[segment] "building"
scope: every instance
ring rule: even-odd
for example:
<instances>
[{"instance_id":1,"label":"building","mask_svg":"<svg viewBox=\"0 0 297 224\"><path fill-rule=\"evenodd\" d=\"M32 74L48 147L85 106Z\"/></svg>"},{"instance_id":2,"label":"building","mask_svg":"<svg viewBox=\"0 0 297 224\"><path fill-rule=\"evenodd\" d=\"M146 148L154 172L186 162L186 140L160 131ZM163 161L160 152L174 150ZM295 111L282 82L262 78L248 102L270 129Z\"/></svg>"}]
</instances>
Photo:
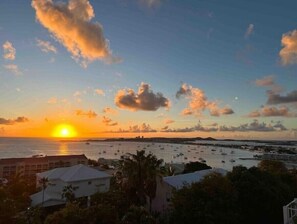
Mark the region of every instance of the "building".
<instances>
[{"instance_id":1,"label":"building","mask_svg":"<svg viewBox=\"0 0 297 224\"><path fill-rule=\"evenodd\" d=\"M206 176L210 174L217 173L218 173L225 176L227 173L227 171L223 169L219 168L212 168L214 169L210 169L198 171L192 173L182 174L174 176L170 176L164 177L157 182L157 185L156 196L153 200L151 206L153 211L162 212L166 211L169 208L173 190L178 190L182 188L186 185L191 185L192 183L196 183L201 181Z\"/></svg>"},{"instance_id":2,"label":"building","mask_svg":"<svg viewBox=\"0 0 297 224\"><path fill-rule=\"evenodd\" d=\"M61 196L64 188L71 185L74 190L73 192L75 196L75 198L88 197L98 192L105 192L109 191L110 185L110 179L112 176L102 171L100 171L82 164L74 166L54 169L44 172L36 174L37 183L37 187L40 187L40 180L44 178L48 181L45 189L37 193L30 196L31 200L32 200L31 205L34 206L40 206L47 207L51 206L65 204L67 200Z\"/></svg>"},{"instance_id":3,"label":"building","mask_svg":"<svg viewBox=\"0 0 297 224\"><path fill-rule=\"evenodd\" d=\"M35 179L37 173L60 167L68 167L79 164L88 164L88 159L84 154L82 155L70 155L48 156L43 156L24 158L12 158L0 159L0 178L4 178L9 179L18 174L19 175L28 179Z\"/></svg>"},{"instance_id":4,"label":"building","mask_svg":"<svg viewBox=\"0 0 297 224\"><path fill-rule=\"evenodd\" d=\"M294 200L287 205L283 206L283 216L284 224L292 224L296 223L297 219L297 198L294 199Z\"/></svg>"}]
</instances>

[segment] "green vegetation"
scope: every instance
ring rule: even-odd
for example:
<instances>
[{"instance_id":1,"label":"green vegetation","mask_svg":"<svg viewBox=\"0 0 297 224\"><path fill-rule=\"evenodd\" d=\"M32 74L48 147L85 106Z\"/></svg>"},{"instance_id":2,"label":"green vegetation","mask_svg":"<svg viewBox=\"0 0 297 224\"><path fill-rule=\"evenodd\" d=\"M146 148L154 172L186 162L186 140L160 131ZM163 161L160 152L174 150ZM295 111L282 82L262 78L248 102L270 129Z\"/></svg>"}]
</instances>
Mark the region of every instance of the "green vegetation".
<instances>
[{"instance_id":1,"label":"green vegetation","mask_svg":"<svg viewBox=\"0 0 297 224\"><path fill-rule=\"evenodd\" d=\"M37 224L52 224L56 223L63 224L71 223L76 224L153 224L157 223L168 224L192 223L211 224L233 224L237 223L248 224L252 223L257 224L278 224L282 222L282 206L288 203L297 197L297 170L287 170L282 163L274 161L262 161L258 167L246 168L239 165L225 176L214 174L205 177L201 182L188 185L173 193L171 209L164 215L151 212L151 203L156 194L157 179L163 175L166 170L162 165L162 161L151 154L147 154L143 151L139 151L135 154L130 154L122 158L118 171L111 181L111 186L109 192L96 194L91 197L91 204L88 208L86 200L73 198L75 189L70 185L64 188L63 195L67 200L66 206L49 209L38 207L28 209L30 202L28 196L36 191L32 183L27 183L17 175L7 186L0 186L0 223ZM211 168L205 164L193 162L185 165L185 173ZM45 179L40 181L41 190L45 188L48 181Z\"/></svg>"}]
</instances>

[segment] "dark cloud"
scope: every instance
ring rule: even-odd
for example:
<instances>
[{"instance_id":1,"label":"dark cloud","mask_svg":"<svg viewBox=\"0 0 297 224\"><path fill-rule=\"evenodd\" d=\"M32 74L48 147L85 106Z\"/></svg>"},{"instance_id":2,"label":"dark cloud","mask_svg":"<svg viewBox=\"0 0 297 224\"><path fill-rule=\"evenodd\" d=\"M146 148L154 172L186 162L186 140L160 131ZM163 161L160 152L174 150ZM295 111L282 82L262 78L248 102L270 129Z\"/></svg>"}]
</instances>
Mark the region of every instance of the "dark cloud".
<instances>
[{"instance_id":1,"label":"dark cloud","mask_svg":"<svg viewBox=\"0 0 297 224\"><path fill-rule=\"evenodd\" d=\"M161 132L184 132L182 133L189 132L194 132L198 131L207 132L214 132L218 131L218 128L217 127L213 127L207 128L209 127L204 127L200 124L198 122L198 124L192 127L188 127L182 128L171 129L167 126L166 126L161 129Z\"/></svg>"},{"instance_id":2,"label":"dark cloud","mask_svg":"<svg viewBox=\"0 0 297 224\"><path fill-rule=\"evenodd\" d=\"M168 108L170 103L168 99L164 97L162 93L155 93L150 89L150 85L145 83L141 83L137 93L134 92L134 90L130 89L119 90L115 98L115 103L119 108L126 109L134 111L140 110L149 111L155 111L159 109L160 107L164 107Z\"/></svg>"},{"instance_id":3,"label":"dark cloud","mask_svg":"<svg viewBox=\"0 0 297 224\"><path fill-rule=\"evenodd\" d=\"M102 123L106 125L107 126L115 126L119 124L117 122L113 122L112 119L109 118L105 116L103 116L102 121Z\"/></svg>"},{"instance_id":4,"label":"dark cloud","mask_svg":"<svg viewBox=\"0 0 297 224\"><path fill-rule=\"evenodd\" d=\"M293 90L293 91L284 96L280 95L281 94L276 94L272 92L268 93L268 99L267 104L278 104L293 103L297 103L297 90Z\"/></svg>"},{"instance_id":5,"label":"dark cloud","mask_svg":"<svg viewBox=\"0 0 297 224\"><path fill-rule=\"evenodd\" d=\"M29 119L25 117L18 117L15 119L10 119L0 118L0 125L13 125L19 123L24 123L29 121Z\"/></svg>"}]
</instances>

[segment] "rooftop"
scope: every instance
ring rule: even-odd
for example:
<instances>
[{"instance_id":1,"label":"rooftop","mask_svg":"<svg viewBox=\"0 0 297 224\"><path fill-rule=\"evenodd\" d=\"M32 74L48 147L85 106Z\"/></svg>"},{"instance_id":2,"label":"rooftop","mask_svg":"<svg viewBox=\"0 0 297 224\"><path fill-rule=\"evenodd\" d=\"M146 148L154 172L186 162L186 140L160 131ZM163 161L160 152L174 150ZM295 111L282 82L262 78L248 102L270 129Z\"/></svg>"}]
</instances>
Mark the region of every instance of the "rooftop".
<instances>
[{"instance_id":1,"label":"rooftop","mask_svg":"<svg viewBox=\"0 0 297 224\"><path fill-rule=\"evenodd\" d=\"M198 171L191 173L176 175L177 176L172 176L164 177L163 180L165 182L171 186L177 189L179 189L188 184L199 182L206 176L213 173L218 173L222 175L226 175L227 173L227 171L223 169L219 168L212 168L214 169L210 169Z\"/></svg>"}]
</instances>

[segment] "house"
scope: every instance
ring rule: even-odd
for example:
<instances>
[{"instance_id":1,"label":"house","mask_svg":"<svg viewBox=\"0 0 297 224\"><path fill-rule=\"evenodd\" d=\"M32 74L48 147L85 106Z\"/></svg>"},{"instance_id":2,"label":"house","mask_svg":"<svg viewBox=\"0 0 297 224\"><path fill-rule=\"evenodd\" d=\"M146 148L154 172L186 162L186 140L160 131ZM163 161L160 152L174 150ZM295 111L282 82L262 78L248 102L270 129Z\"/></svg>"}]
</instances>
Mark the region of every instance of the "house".
<instances>
[{"instance_id":1,"label":"house","mask_svg":"<svg viewBox=\"0 0 297 224\"><path fill-rule=\"evenodd\" d=\"M87 164L89 159L83 154L81 155L68 155L46 156L36 156L24 158L10 158L0 159L0 178L5 178L9 180L11 178L18 174L19 176L23 177L28 180L35 179L37 173L43 172L52 169L60 167L69 167L78 164Z\"/></svg>"},{"instance_id":2,"label":"house","mask_svg":"<svg viewBox=\"0 0 297 224\"><path fill-rule=\"evenodd\" d=\"M46 188L37 193L30 196L32 201L30 206L41 206L45 207L57 205L64 204L66 203L66 199L62 197L62 193L64 188L71 185L75 190L73 191L75 198L88 197L98 192L105 192L109 191L110 183L110 179L112 176L102 171L100 171L82 164L80 164L73 166L53 169L48 171L36 174L37 180L37 187L41 187L40 180L46 178L48 182Z\"/></svg>"},{"instance_id":3,"label":"house","mask_svg":"<svg viewBox=\"0 0 297 224\"><path fill-rule=\"evenodd\" d=\"M186 185L191 185L192 183L196 183L201 181L206 176L213 173L218 173L225 176L227 173L227 171L223 169L219 168L212 168L214 169L209 169L198 171L192 173L182 174L174 176L170 176L164 177L157 182L157 185L156 196L153 200L151 206L153 211L160 212L166 211L169 208L173 190L178 190L182 188Z\"/></svg>"}]
</instances>

